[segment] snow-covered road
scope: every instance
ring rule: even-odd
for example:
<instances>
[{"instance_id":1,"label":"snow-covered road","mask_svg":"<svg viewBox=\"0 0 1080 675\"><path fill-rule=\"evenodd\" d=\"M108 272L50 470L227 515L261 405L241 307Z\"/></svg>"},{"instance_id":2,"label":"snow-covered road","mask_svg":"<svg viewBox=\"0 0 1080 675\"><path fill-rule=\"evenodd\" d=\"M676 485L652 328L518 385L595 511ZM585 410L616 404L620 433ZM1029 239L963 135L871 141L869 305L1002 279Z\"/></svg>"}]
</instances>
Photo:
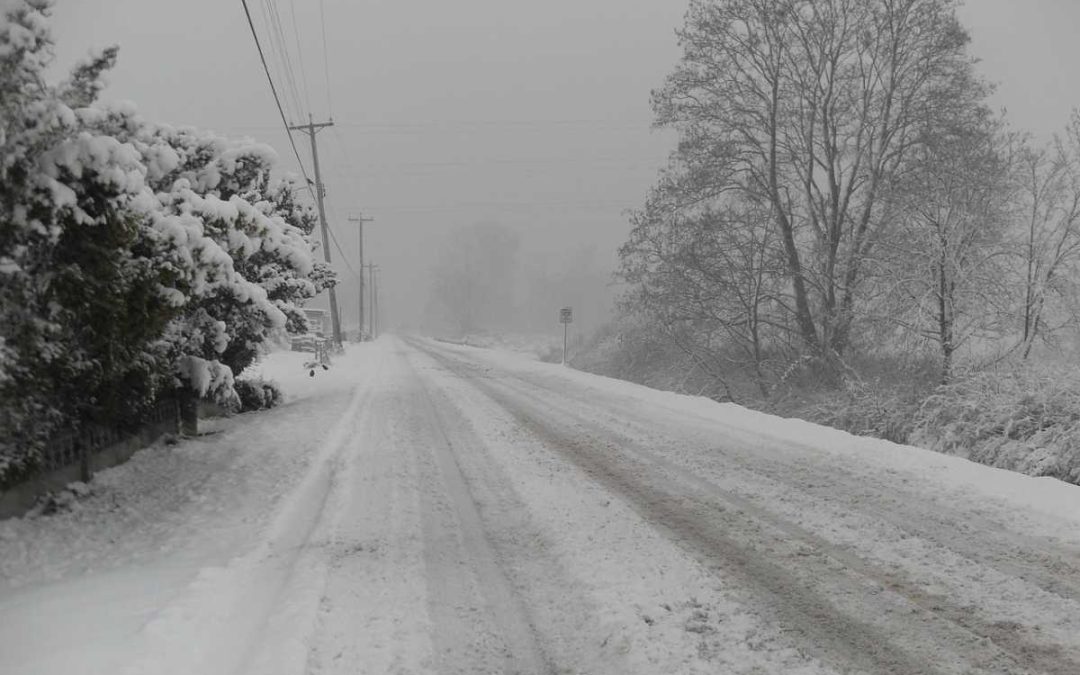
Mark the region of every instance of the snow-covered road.
<instances>
[{"instance_id":1,"label":"snow-covered road","mask_svg":"<svg viewBox=\"0 0 1080 675\"><path fill-rule=\"evenodd\" d=\"M759 673L1080 673L1080 488L705 401L655 391L501 353L420 340L386 338L354 350L282 409L227 420L219 434L147 451L127 465L101 475L94 495L70 514L0 524L0 673Z\"/></svg>"}]
</instances>

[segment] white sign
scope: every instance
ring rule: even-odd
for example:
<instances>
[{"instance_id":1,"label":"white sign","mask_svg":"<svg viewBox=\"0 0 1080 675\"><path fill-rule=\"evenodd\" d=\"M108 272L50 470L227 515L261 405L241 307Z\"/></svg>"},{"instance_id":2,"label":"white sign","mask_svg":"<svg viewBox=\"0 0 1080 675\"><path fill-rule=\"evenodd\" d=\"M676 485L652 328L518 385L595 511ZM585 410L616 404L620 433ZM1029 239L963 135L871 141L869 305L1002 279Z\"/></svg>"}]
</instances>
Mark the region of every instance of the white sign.
<instances>
[{"instance_id":1,"label":"white sign","mask_svg":"<svg viewBox=\"0 0 1080 675\"><path fill-rule=\"evenodd\" d=\"M573 322L572 315L572 307L565 307L560 310L560 323L565 324L569 324Z\"/></svg>"}]
</instances>

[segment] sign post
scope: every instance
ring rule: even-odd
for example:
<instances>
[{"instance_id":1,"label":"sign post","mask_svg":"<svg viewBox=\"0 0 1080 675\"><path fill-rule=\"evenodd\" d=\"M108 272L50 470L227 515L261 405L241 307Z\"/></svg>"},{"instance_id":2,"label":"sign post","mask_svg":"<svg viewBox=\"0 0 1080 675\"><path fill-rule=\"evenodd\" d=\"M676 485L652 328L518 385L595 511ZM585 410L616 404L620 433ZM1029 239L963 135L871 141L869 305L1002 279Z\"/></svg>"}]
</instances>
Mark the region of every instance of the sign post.
<instances>
[{"instance_id":1,"label":"sign post","mask_svg":"<svg viewBox=\"0 0 1080 675\"><path fill-rule=\"evenodd\" d=\"M565 366L567 362L567 342L568 326L572 321L572 307L565 307L560 310L560 323L562 323L564 327L564 338L562 358L562 364Z\"/></svg>"}]
</instances>

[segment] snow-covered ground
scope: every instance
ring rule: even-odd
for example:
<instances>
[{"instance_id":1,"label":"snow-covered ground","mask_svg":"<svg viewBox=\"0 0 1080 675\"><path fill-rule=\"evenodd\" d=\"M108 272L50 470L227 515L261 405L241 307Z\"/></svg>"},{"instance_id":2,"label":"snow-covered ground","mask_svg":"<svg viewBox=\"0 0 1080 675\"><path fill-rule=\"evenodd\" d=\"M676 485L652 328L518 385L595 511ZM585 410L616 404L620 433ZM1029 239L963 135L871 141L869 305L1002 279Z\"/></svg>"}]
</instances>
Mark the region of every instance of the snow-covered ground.
<instances>
[{"instance_id":1,"label":"snow-covered ground","mask_svg":"<svg viewBox=\"0 0 1080 675\"><path fill-rule=\"evenodd\" d=\"M543 360L547 356L551 361L561 357L562 341L562 335L531 334L500 332L481 333L469 334L457 339L448 339L443 341L464 346L478 347L525 355L537 360Z\"/></svg>"},{"instance_id":2,"label":"snow-covered ground","mask_svg":"<svg viewBox=\"0 0 1080 675\"><path fill-rule=\"evenodd\" d=\"M136 454L130 462L96 475L90 498L78 502L73 511L53 516L0 521L0 673L116 673L146 652L153 660L130 672L229 672L195 667L202 654L212 658L209 636L222 628L209 622L210 616L258 611L240 586L259 580L249 564L275 542L276 530L287 529L305 508L319 508L325 488L317 484L340 449L359 396L377 369L378 353L357 347L313 378L301 367L308 354L279 351L253 370L282 385L288 402L278 409L203 423L206 435L171 445L160 444ZM162 634L170 634L187 657L178 659L162 650L156 660L153 650L164 649ZM191 622L186 628L166 625L185 613ZM260 597L265 589L247 589Z\"/></svg>"},{"instance_id":3,"label":"snow-covered ground","mask_svg":"<svg viewBox=\"0 0 1080 675\"><path fill-rule=\"evenodd\" d=\"M309 378L299 353L277 352L261 364L262 375L280 381L289 398L284 407L220 421L207 436L147 449L129 463L98 475L91 495L66 514L0 522L0 673L573 673L1080 672L1080 487L1001 471L942 455L573 371L516 354L389 337L351 348L329 371Z\"/></svg>"}]
</instances>

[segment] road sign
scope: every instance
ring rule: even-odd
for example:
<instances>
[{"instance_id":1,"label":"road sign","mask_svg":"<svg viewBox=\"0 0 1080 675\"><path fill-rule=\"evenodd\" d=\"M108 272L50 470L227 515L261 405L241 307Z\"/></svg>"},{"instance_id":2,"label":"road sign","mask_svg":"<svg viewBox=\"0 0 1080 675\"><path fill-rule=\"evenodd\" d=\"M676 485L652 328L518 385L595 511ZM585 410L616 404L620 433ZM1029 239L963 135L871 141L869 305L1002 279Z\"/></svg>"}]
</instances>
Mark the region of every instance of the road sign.
<instances>
[{"instance_id":1,"label":"road sign","mask_svg":"<svg viewBox=\"0 0 1080 675\"><path fill-rule=\"evenodd\" d=\"M572 321L572 307L564 307L560 309L560 322L564 327L564 332L563 355L562 362L564 366L566 365L567 349L567 340L568 326Z\"/></svg>"}]
</instances>

